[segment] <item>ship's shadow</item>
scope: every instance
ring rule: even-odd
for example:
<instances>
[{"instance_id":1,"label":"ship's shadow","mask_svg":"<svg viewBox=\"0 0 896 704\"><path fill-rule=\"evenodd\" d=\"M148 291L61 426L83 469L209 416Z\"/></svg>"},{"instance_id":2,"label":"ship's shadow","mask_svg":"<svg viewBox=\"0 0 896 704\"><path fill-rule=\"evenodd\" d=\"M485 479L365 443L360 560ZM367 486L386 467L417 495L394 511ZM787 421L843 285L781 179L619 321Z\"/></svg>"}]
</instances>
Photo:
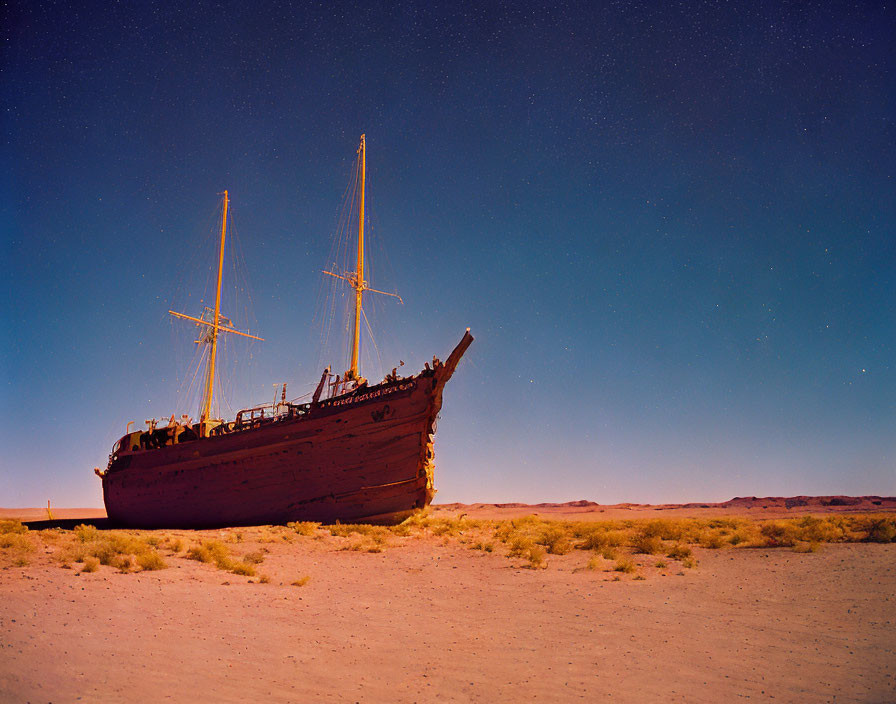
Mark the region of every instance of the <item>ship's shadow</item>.
<instances>
[{"instance_id":1,"label":"ship's shadow","mask_svg":"<svg viewBox=\"0 0 896 704\"><path fill-rule=\"evenodd\" d=\"M209 530L235 528L257 527L261 525L276 525L285 526L287 523L269 524L234 524L167 526L163 527L155 526L145 527L121 524L104 517L93 518L49 519L25 521L21 522L30 530L40 530L57 529L72 530L79 525L85 525L92 526L99 530L127 529L146 530ZM388 526L397 525L415 512L406 511L393 514L367 519L341 521L344 525L361 524L368 524Z\"/></svg>"},{"instance_id":2,"label":"ship's shadow","mask_svg":"<svg viewBox=\"0 0 896 704\"><path fill-rule=\"evenodd\" d=\"M99 530L107 530L120 527L107 518L75 518L73 519L63 519L22 521L22 524L30 530L36 530L59 529L72 530L79 525L84 525L93 526Z\"/></svg>"}]
</instances>

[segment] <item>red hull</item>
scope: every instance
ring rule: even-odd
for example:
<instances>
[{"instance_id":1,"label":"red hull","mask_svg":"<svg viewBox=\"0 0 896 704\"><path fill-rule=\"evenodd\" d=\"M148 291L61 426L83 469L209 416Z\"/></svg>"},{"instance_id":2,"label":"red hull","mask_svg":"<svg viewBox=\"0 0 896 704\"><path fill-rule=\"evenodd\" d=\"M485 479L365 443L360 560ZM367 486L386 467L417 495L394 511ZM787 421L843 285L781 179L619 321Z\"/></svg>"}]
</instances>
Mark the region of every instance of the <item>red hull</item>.
<instances>
[{"instance_id":1,"label":"red hull","mask_svg":"<svg viewBox=\"0 0 896 704\"><path fill-rule=\"evenodd\" d=\"M120 525L150 528L269 524L300 520L327 522L393 519L427 505L433 497L432 437L444 387L473 338L467 333L443 366L415 377L366 389L356 394L323 401L306 415L223 436L207 438L132 454L111 466L102 479L106 509L110 519Z\"/></svg>"}]
</instances>

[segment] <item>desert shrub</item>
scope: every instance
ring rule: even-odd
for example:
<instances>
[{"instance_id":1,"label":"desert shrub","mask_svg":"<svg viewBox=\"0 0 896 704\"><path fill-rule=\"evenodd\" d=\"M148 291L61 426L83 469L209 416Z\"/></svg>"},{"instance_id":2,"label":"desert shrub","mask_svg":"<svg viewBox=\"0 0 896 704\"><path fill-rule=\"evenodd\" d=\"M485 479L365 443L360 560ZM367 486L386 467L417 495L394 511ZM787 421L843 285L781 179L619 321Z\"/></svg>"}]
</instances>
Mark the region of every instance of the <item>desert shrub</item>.
<instances>
[{"instance_id":1,"label":"desert shrub","mask_svg":"<svg viewBox=\"0 0 896 704\"><path fill-rule=\"evenodd\" d=\"M437 519L429 526L434 536L442 536L447 535L451 536L456 535L460 532L460 527L457 521L449 519Z\"/></svg>"},{"instance_id":2,"label":"desert shrub","mask_svg":"<svg viewBox=\"0 0 896 704\"><path fill-rule=\"evenodd\" d=\"M307 584L310 579L310 576L304 576L297 579L291 583L291 586L301 587Z\"/></svg>"},{"instance_id":3,"label":"desert shrub","mask_svg":"<svg viewBox=\"0 0 896 704\"><path fill-rule=\"evenodd\" d=\"M0 534L21 534L27 532L28 530L27 526L23 525L21 521L17 519L7 519L3 520L0 520Z\"/></svg>"},{"instance_id":4,"label":"desert shrub","mask_svg":"<svg viewBox=\"0 0 896 704\"><path fill-rule=\"evenodd\" d=\"M361 552L366 550L367 544L363 541L357 540L353 542L343 545L337 549L341 551L348 551Z\"/></svg>"},{"instance_id":5,"label":"desert shrub","mask_svg":"<svg viewBox=\"0 0 896 704\"><path fill-rule=\"evenodd\" d=\"M611 546L606 546L599 551L601 555L604 559L611 560L615 560L618 555L618 550Z\"/></svg>"},{"instance_id":6,"label":"desert shrub","mask_svg":"<svg viewBox=\"0 0 896 704\"><path fill-rule=\"evenodd\" d=\"M504 521L497 524L494 530L493 537L501 542L508 543L518 534L512 522L508 521Z\"/></svg>"},{"instance_id":7,"label":"desert shrub","mask_svg":"<svg viewBox=\"0 0 896 704\"><path fill-rule=\"evenodd\" d=\"M617 560L613 568L614 571L619 572L628 573L632 573L636 571L636 566L634 562L628 558L622 557Z\"/></svg>"},{"instance_id":8,"label":"desert shrub","mask_svg":"<svg viewBox=\"0 0 896 704\"><path fill-rule=\"evenodd\" d=\"M308 536L313 535L321 524L317 522L303 521L298 522L292 522L287 524L289 528L299 535Z\"/></svg>"},{"instance_id":9,"label":"desert shrub","mask_svg":"<svg viewBox=\"0 0 896 704\"><path fill-rule=\"evenodd\" d=\"M343 537L348 537L354 534L361 536L367 537L381 544L386 543L391 532L387 527L368 524L341 524L337 523L326 527L332 536Z\"/></svg>"},{"instance_id":10,"label":"desert shrub","mask_svg":"<svg viewBox=\"0 0 896 704\"><path fill-rule=\"evenodd\" d=\"M830 520L831 517L820 518L813 516L806 516L796 521L796 526L799 538L804 541L820 543L821 542L838 542L844 539L846 526L839 522Z\"/></svg>"},{"instance_id":11,"label":"desert shrub","mask_svg":"<svg viewBox=\"0 0 896 704\"><path fill-rule=\"evenodd\" d=\"M687 546L679 543L674 545L667 551L666 556L672 559L684 559L689 558L692 554L691 549Z\"/></svg>"},{"instance_id":12,"label":"desert shrub","mask_svg":"<svg viewBox=\"0 0 896 704\"><path fill-rule=\"evenodd\" d=\"M205 563L225 563L229 562L230 558L229 552L225 545L217 541L204 541L198 545L191 547L188 551L187 558Z\"/></svg>"},{"instance_id":13,"label":"desert shrub","mask_svg":"<svg viewBox=\"0 0 896 704\"><path fill-rule=\"evenodd\" d=\"M176 553L182 552L184 544L180 538L173 538L168 541L167 547L173 552Z\"/></svg>"},{"instance_id":14,"label":"desert shrub","mask_svg":"<svg viewBox=\"0 0 896 704\"><path fill-rule=\"evenodd\" d=\"M682 560L682 565L686 568L696 568L697 562L695 558L691 556L686 558Z\"/></svg>"},{"instance_id":15,"label":"desert shrub","mask_svg":"<svg viewBox=\"0 0 896 704\"><path fill-rule=\"evenodd\" d=\"M679 541L685 539L685 527L687 524L681 521L673 520L654 519L649 521L642 527L641 532L645 537L654 537L663 540L670 540Z\"/></svg>"},{"instance_id":16,"label":"desert shrub","mask_svg":"<svg viewBox=\"0 0 896 704\"><path fill-rule=\"evenodd\" d=\"M508 557L524 557L535 545L534 541L530 538L522 535L517 535L510 539L508 546L509 546Z\"/></svg>"},{"instance_id":17,"label":"desert shrub","mask_svg":"<svg viewBox=\"0 0 896 704\"><path fill-rule=\"evenodd\" d=\"M665 561L661 560L655 563L655 567L659 569L664 569L667 567L667 563Z\"/></svg>"},{"instance_id":18,"label":"desert shrub","mask_svg":"<svg viewBox=\"0 0 896 704\"><path fill-rule=\"evenodd\" d=\"M489 542L478 541L478 542L472 544L471 549L477 550L481 550L485 552L492 552L494 548L493 543Z\"/></svg>"},{"instance_id":19,"label":"desert shrub","mask_svg":"<svg viewBox=\"0 0 896 704\"><path fill-rule=\"evenodd\" d=\"M896 518L891 517L889 518L879 518L872 519L867 527L867 536L864 541L881 543L896 542Z\"/></svg>"},{"instance_id":20,"label":"desert shrub","mask_svg":"<svg viewBox=\"0 0 896 704\"><path fill-rule=\"evenodd\" d=\"M649 554L656 554L662 552L664 545L662 539L656 536L645 533L641 533L634 538L632 542L632 546L636 553Z\"/></svg>"},{"instance_id":21,"label":"desert shrub","mask_svg":"<svg viewBox=\"0 0 896 704\"><path fill-rule=\"evenodd\" d=\"M605 537L607 546L614 547L624 546L629 540L630 534L623 530L611 530L606 533Z\"/></svg>"},{"instance_id":22,"label":"desert shrub","mask_svg":"<svg viewBox=\"0 0 896 704\"><path fill-rule=\"evenodd\" d=\"M524 555L528 563L526 567L533 569L539 568L545 566L545 550L539 545L535 544L530 547Z\"/></svg>"},{"instance_id":23,"label":"desert shrub","mask_svg":"<svg viewBox=\"0 0 896 704\"><path fill-rule=\"evenodd\" d=\"M255 567L251 564L236 560L232 558L225 544L213 540L204 542L197 546L190 548L187 555L188 559L196 560L205 563L213 563L219 569L231 572L238 575L255 576Z\"/></svg>"},{"instance_id":24,"label":"desert shrub","mask_svg":"<svg viewBox=\"0 0 896 704\"><path fill-rule=\"evenodd\" d=\"M725 543L725 540L722 534L718 532L706 532L700 540L700 545L705 548L712 549L721 549Z\"/></svg>"},{"instance_id":25,"label":"desert shrub","mask_svg":"<svg viewBox=\"0 0 896 704\"><path fill-rule=\"evenodd\" d=\"M736 546L743 543L747 541L746 535L739 531L734 533L729 537L729 541L731 545Z\"/></svg>"},{"instance_id":26,"label":"desert shrub","mask_svg":"<svg viewBox=\"0 0 896 704\"><path fill-rule=\"evenodd\" d=\"M131 571L134 565L131 555L116 555L110 562L106 563L113 567L118 569L122 573L127 573Z\"/></svg>"},{"instance_id":27,"label":"desert shrub","mask_svg":"<svg viewBox=\"0 0 896 704\"><path fill-rule=\"evenodd\" d=\"M586 569L591 570L596 570L601 568L603 564L602 559L597 555L592 555L586 565Z\"/></svg>"},{"instance_id":28,"label":"desert shrub","mask_svg":"<svg viewBox=\"0 0 896 704\"><path fill-rule=\"evenodd\" d=\"M84 560L85 561L80 571L90 573L95 572L98 570L100 563L96 558L89 557Z\"/></svg>"},{"instance_id":29,"label":"desert shrub","mask_svg":"<svg viewBox=\"0 0 896 704\"><path fill-rule=\"evenodd\" d=\"M83 543L90 542L97 540L100 533L94 525L80 524L73 529L73 531L78 540Z\"/></svg>"},{"instance_id":30,"label":"desert shrub","mask_svg":"<svg viewBox=\"0 0 896 704\"><path fill-rule=\"evenodd\" d=\"M597 528L594 528L585 532L580 537L580 541L574 546L578 549L589 550L599 550L608 546L607 537L607 533Z\"/></svg>"},{"instance_id":31,"label":"desert shrub","mask_svg":"<svg viewBox=\"0 0 896 704\"><path fill-rule=\"evenodd\" d=\"M261 574L259 578L259 583L263 584L267 584L270 583L270 577L265 574Z\"/></svg>"},{"instance_id":32,"label":"desert shrub","mask_svg":"<svg viewBox=\"0 0 896 704\"><path fill-rule=\"evenodd\" d=\"M412 525L405 522L397 524L388 527L389 531L394 535L398 536L405 537L410 535L412 531Z\"/></svg>"},{"instance_id":33,"label":"desert shrub","mask_svg":"<svg viewBox=\"0 0 896 704\"><path fill-rule=\"evenodd\" d=\"M0 534L0 548L10 550L10 552L31 552L36 548L25 532L17 533L6 533Z\"/></svg>"},{"instance_id":34,"label":"desert shrub","mask_svg":"<svg viewBox=\"0 0 896 704\"><path fill-rule=\"evenodd\" d=\"M242 562L232 561L229 566L229 568L223 568L235 574L245 576L253 576L257 573L253 565Z\"/></svg>"},{"instance_id":35,"label":"desert shrub","mask_svg":"<svg viewBox=\"0 0 896 704\"><path fill-rule=\"evenodd\" d=\"M243 556L243 561L247 563L254 564L260 564L264 561L265 557L265 553L263 550L259 550L248 553Z\"/></svg>"},{"instance_id":36,"label":"desert shrub","mask_svg":"<svg viewBox=\"0 0 896 704\"><path fill-rule=\"evenodd\" d=\"M347 537L354 533L359 533L358 525L342 524L338 522L334 524L323 527L330 532L331 536L342 537Z\"/></svg>"},{"instance_id":37,"label":"desert shrub","mask_svg":"<svg viewBox=\"0 0 896 704\"><path fill-rule=\"evenodd\" d=\"M797 528L792 522L778 521L769 521L762 525L760 531L765 540L766 547L792 547L796 542L798 534Z\"/></svg>"},{"instance_id":38,"label":"desert shrub","mask_svg":"<svg viewBox=\"0 0 896 704\"><path fill-rule=\"evenodd\" d=\"M542 531L537 543L545 547L548 553L552 554L561 555L569 553L573 548L572 544L566 531L557 526L550 526Z\"/></svg>"},{"instance_id":39,"label":"desert shrub","mask_svg":"<svg viewBox=\"0 0 896 704\"><path fill-rule=\"evenodd\" d=\"M804 553L814 553L819 551L821 546L819 542L798 542L793 548L793 552Z\"/></svg>"},{"instance_id":40,"label":"desert shrub","mask_svg":"<svg viewBox=\"0 0 896 704\"><path fill-rule=\"evenodd\" d=\"M88 554L98 558L101 564L121 568L125 561L130 564L129 556L143 554L151 549L144 541L131 534L120 532L108 532L106 533L97 533L89 542L85 542L84 546ZM89 531L84 535L92 535Z\"/></svg>"},{"instance_id":41,"label":"desert shrub","mask_svg":"<svg viewBox=\"0 0 896 704\"><path fill-rule=\"evenodd\" d=\"M167 566L161 555L153 549L140 554L136 558L137 563L142 571L151 571L165 569Z\"/></svg>"}]
</instances>

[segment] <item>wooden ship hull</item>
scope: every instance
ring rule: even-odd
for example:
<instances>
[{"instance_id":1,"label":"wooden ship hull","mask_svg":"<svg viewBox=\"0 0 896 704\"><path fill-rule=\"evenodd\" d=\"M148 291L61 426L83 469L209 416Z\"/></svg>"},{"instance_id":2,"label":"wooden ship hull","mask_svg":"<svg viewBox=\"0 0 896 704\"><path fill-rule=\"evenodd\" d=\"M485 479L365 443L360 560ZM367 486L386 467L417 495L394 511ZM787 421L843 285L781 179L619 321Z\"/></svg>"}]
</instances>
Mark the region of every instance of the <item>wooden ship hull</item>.
<instances>
[{"instance_id":1,"label":"wooden ship hull","mask_svg":"<svg viewBox=\"0 0 896 704\"><path fill-rule=\"evenodd\" d=\"M117 525L147 528L188 528L285 523L291 521L385 522L398 520L429 504L433 497L433 438L444 387L473 338L468 331L446 362L412 377L391 381L294 409L290 413L245 429L143 451L114 455L101 479L108 518Z\"/></svg>"}]
</instances>

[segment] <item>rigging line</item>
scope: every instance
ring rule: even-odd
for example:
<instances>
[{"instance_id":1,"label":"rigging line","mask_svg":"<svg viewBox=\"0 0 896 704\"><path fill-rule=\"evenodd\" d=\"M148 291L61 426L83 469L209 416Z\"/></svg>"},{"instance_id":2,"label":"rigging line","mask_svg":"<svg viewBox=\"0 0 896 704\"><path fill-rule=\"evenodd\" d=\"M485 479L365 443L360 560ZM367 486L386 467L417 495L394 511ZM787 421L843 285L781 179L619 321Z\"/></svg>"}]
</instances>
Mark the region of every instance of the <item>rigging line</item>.
<instances>
[{"instance_id":1,"label":"rigging line","mask_svg":"<svg viewBox=\"0 0 896 704\"><path fill-rule=\"evenodd\" d=\"M175 270L175 286L171 299L171 308L189 307L181 305L192 295L187 293L187 289L195 289L199 282L197 277L207 263L206 255L211 244L208 235L214 228L214 221L216 216L220 211L220 204L206 213L205 217L200 220L202 224L192 231L199 234L199 242L180 249ZM176 238L179 243L183 238Z\"/></svg>"},{"instance_id":2,"label":"rigging line","mask_svg":"<svg viewBox=\"0 0 896 704\"><path fill-rule=\"evenodd\" d=\"M330 250L328 266L338 267L338 262L342 260L346 246L348 217L356 188L354 173L350 172L350 176L343 195L337 217L336 228ZM327 294L320 322L319 341L319 364L322 364L322 355L326 353L335 315L336 302L338 298L337 294L336 281L327 281L325 285Z\"/></svg>"},{"instance_id":3,"label":"rigging line","mask_svg":"<svg viewBox=\"0 0 896 704\"><path fill-rule=\"evenodd\" d=\"M347 269L348 254L350 241L349 232L351 220L350 215L354 208L358 190L357 171L355 171L350 186L350 193L343 206L339 224L337 260L334 264L338 268ZM326 347L329 351L330 337L337 317L336 312L339 299L346 301L345 288L337 279L332 282L333 292L332 305L328 311L326 321ZM347 321L347 314L343 312L342 318Z\"/></svg>"},{"instance_id":4,"label":"rigging line","mask_svg":"<svg viewBox=\"0 0 896 704\"><path fill-rule=\"evenodd\" d=\"M378 362L380 377L384 377L383 370L382 360L371 329L367 316L362 307L361 312L366 324L371 344L372 344L376 352Z\"/></svg>"},{"instance_id":5,"label":"rigging line","mask_svg":"<svg viewBox=\"0 0 896 704\"><path fill-rule=\"evenodd\" d=\"M250 319L257 328L258 322L254 312L254 303L251 282L248 276L248 266L246 261L240 233L237 227L234 214L232 218L234 232L232 249L233 261L235 294L242 285L242 289L245 293L249 303L244 304L244 309L247 329Z\"/></svg>"},{"instance_id":6,"label":"rigging line","mask_svg":"<svg viewBox=\"0 0 896 704\"><path fill-rule=\"evenodd\" d=\"M193 371L194 379L199 369L199 359L201 352L201 345L194 345L194 348L191 360L186 368L184 378L178 390L178 395L185 392L188 378L191 368ZM192 386L192 381L190 383Z\"/></svg>"}]
</instances>

